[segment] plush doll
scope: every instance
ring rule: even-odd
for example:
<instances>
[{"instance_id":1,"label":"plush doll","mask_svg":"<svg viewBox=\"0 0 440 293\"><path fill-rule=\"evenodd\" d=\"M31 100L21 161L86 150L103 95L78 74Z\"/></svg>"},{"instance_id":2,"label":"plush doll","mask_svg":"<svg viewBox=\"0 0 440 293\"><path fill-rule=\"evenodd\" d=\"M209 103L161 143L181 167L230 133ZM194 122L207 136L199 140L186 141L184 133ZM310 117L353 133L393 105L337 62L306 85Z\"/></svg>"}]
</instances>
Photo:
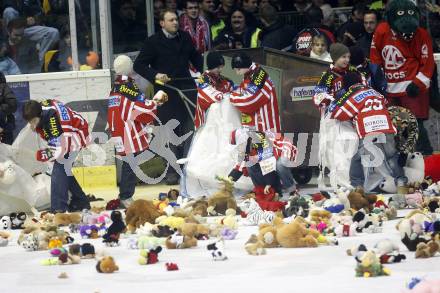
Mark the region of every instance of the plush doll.
<instances>
[{"instance_id":1,"label":"plush doll","mask_svg":"<svg viewBox=\"0 0 440 293\"><path fill-rule=\"evenodd\" d=\"M439 290L440 286L440 280L425 280L418 278L412 278L411 282L409 282L408 286L407 284L408 290L402 291L404 293L436 293L440 292Z\"/></svg>"},{"instance_id":2,"label":"plush doll","mask_svg":"<svg viewBox=\"0 0 440 293\"><path fill-rule=\"evenodd\" d=\"M95 257L95 249L93 245L89 243L85 243L81 245L79 244L73 244L69 246L69 254L74 255L79 255L81 258L86 259L90 259Z\"/></svg>"},{"instance_id":3,"label":"plush doll","mask_svg":"<svg viewBox=\"0 0 440 293\"><path fill-rule=\"evenodd\" d=\"M207 239L207 238L209 234L209 228L206 226L202 224L188 223L184 223L180 229L180 233L185 236L190 237L194 237L197 239L202 240Z\"/></svg>"},{"instance_id":4,"label":"plush doll","mask_svg":"<svg viewBox=\"0 0 440 293\"><path fill-rule=\"evenodd\" d=\"M156 228L152 230L152 235L155 237L162 238L166 238L174 234L177 230L178 229L174 229L167 225L157 225L157 227Z\"/></svg>"},{"instance_id":5,"label":"plush doll","mask_svg":"<svg viewBox=\"0 0 440 293\"><path fill-rule=\"evenodd\" d=\"M330 224L332 216L332 213L326 210L322 209L314 209L310 211L309 216L310 221L316 225L322 222L326 223L328 225Z\"/></svg>"},{"instance_id":6,"label":"plush doll","mask_svg":"<svg viewBox=\"0 0 440 293\"><path fill-rule=\"evenodd\" d=\"M334 231L337 237L347 237L356 236L356 233L357 223L355 223L351 221L344 221L342 222L334 228Z\"/></svg>"},{"instance_id":7,"label":"plush doll","mask_svg":"<svg viewBox=\"0 0 440 293\"><path fill-rule=\"evenodd\" d=\"M137 240L137 249L144 249L149 250L154 249L159 246L163 246L165 243L165 239L152 236L139 236Z\"/></svg>"},{"instance_id":8,"label":"plush doll","mask_svg":"<svg viewBox=\"0 0 440 293\"><path fill-rule=\"evenodd\" d=\"M60 248L62 247L63 243L58 237L56 237L51 239L50 238L48 245L48 247L49 249Z\"/></svg>"},{"instance_id":9,"label":"plush doll","mask_svg":"<svg viewBox=\"0 0 440 293\"><path fill-rule=\"evenodd\" d=\"M248 254L256 256L258 255L262 255L266 254L266 250L262 241L258 240L257 236L253 234L250 238L245 244L245 250L246 250Z\"/></svg>"},{"instance_id":10,"label":"plush doll","mask_svg":"<svg viewBox=\"0 0 440 293\"><path fill-rule=\"evenodd\" d=\"M238 230L226 227L222 229L220 233L221 237L225 240L234 240L236 237L238 233Z\"/></svg>"},{"instance_id":11,"label":"plush doll","mask_svg":"<svg viewBox=\"0 0 440 293\"><path fill-rule=\"evenodd\" d=\"M33 233L30 233L25 235L24 238L21 242L21 246L27 251L35 251L39 249L39 243L37 238L35 237Z\"/></svg>"},{"instance_id":12,"label":"plush doll","mask_svg":"<svg viewBox=\"0 0 440 293\"><path fill-rule=\"evenodd\" d=\"M241 202L239 206L241 210L247 214L246 219L246 224L251 225L258 225L266 223L272 223L275 217L275 213L270 211L263 211L256 201L254 199L250 198L245 200Z\"/></svg>"},{"instance_id":13,"label":"plush doll","mask_svg":"<svg viewBox=\"0 0 440 293\"><path fill-rule=\"evenodd\" d=\"M156 248L148 250L141 250L140 253L140 258L138 259L138 263L141 265L154 264L158 262L159 261L158 258L159 253L162 251L162 247L160 246L156 247Z\"/></svg>"},{"instance_id":14,"label":"plush doll","mask_svg":"<svg viewBox=\"0 0 440 293\"><path fill-rule=\"evenodd\" d=\"M223 239L222 239L217 240L217 241L207 245L207 249L210 253L214 261L222 261L227 260L227 256L224 253L224 243Z\"/></svg>"},{"instance_id":15,"label":"plush doll","mask_svg":"<svg viewBox=\"0 0 440 293\"><path fill-rule=\"evenodd\" d=\"M379 256L381 264L390 263L396 263L401 262L401 261L406 259L405 255L399 253L399 247L395 243L388 239L385 239L380 241L374 246L373 251Z\"/></svg>"},{"instance_id":16,"label":"plush doll","mask_svg":"<svg viewBox=\"0 0 440 293\"><path fill-rule=\"evenodd\" d=\"M440 181L440 170L438 167L440 164L440 154L436 154L434 155L428 156L424 158L425 172L425 176L430 176L434 182L436 182Z\"/></svg>"},{"instance_id":17,"label":"plush doll","mask_svg":"<svg viewBox=\"0 0 440 293\"><path fill-rule=\"evenodd\" d=\"M165 266L168 272L169 271L174 271L179 270L178 265L175 263L166 263Z\"/></svg>"},{"instance_id":18,"label":"plush doll","mask_svg":"<svg viewBox=\"0 0 440 293\"><path fill-rule=\"evenodd\" d=\"M53 224L57 226L67 226L71 224L80 224L82 219L81 213L56 213L54 216L53 220Z\"/></svg>"},{"instance_id":19,"label":"plush doll","mask_svg":"<svg viewBox=\"0 0 440 293\"><path fill-rule=\"evenodd\" d=\"M25 222L27 217L26 214L27 213L21 212L17 213L11 213L9 216L11 220L11 229L23 229L24 222Z\"/></svg>"},{"instance_id":20,"label":"plush doll","mask_svg":"<svg viewBox=\"0 0 440 293\"><path fill-rule=\"evenodd\" d=\"M182 235L177 232L167 238L165 242L167 249L184 249L193 247L197 246L197 239L194 237L190 237Z\"/></svg>"},{"instance_id":21,"label":"plush doll","mask_svg":"<svg viewBox=\"0 0 440 293\"><path fill-rule=\"evenodd\" d=\"M118 245L119 241L119 238L121 233L125 233L126 229L125 223L123 222L122 215L120 211L114 210L116 211L112 211L111 216L112 223L107 230L107 231L103 236L103 242L107 244L108 245Z\"/></svg>"},{"instance_id":22,"label":"plush doll","mask_svg":"<svg viewBox=\"0 0 440 293\"><path fill-rule=\"evenodd\" d=\"M80 225L79 228L80 236L84 239L96 239L102 236L105 232L106 231L105 226L102 226L100 227L96 225Z\"/></svg>"},{"instance_id":23,"label":"plush doll","mask_svg":"<svg viewBox=\"0 0 440 293\"><path fill-rule=\"evenodd\" d=\"M185 219L180 217L171 216L169 217L165 216L161 216L157 218L156 217L155 223L159 226L168 226L173 229L180 229L185 223Z\"/></svg>"},{"instance_id":24,"label":"plush doll","mask_svg":"<svg viewBox=\"0 0 440 293\"><path fill-rule=\"evenodd\" d=\"M111 256L106 256L97 262L96 268L97 272L102 273L112 273L119 270L119 268L116 264L114 260Z\"/></svg>"},{"instance_id":25,"label":"plush doll","mask_svg":"<svg viewBox=\"0 0 440 293\"><path fill-rule=\"evenodd\" d=\"M263 210L267 211L271 211L275 212L283 210L287 203L285 202L280 201L276 200L276 193L273 187L270 187L268 193L265 193L265 187L263 186L255 186L253 190L254 195L257 202Z\"/></svg>"},{"instance_id":26,"label":"plush doll","mask_svg":"<svg viewBox=\"0 0 440 293\"><path fill-rule=\"evenodd\" d=\"M411 194L406 194L405 197L406 203L408 207L413 208L419 208L422 206L423 202L423 196L421 192L417 191Z\"/></svg>"},{"instance_id":27,"label":"plush doll","mask_svg":"<svg viewBox=\"0 0 440 293\"><path fill-rule=\"evenodd\" d=\"M208 206L207 211L209 215L219 215L217 214L225 215L226 209L237 209L237 204L234 196L232 192L233 190L233 186L234 182L228 178L225 178L220 176L216 176L216 180L218 180L222 185L219 191L218 191L208 198Z\"/></svg>"},{"instance_id":28,"label":"plush doll","mask_svg":"<svg viewBox=\"0 0 440 293\"><path fill-rule=\"evenodd\" d=\"M386 276L390 275L390 271L388 269L384 268L380 261L379 257L372 251L366 251L362 256L359 263L357 263L356 270L356 277L369 277Z\"/></svg>"},{"instance_id":29,"label":"plush doll","mask_svg":"<svg viewBox=\"0 0 440 293\"><path fill-rule=\"evenodd\" d=\"M351 208L355 210L366 209L364 210L369 211L373 209L372 205L376 202L378 196L374 195L366 195L363 189L361 188L355 188L357 189L351 191L348 196L347 196L350 203Z\"/></svg>"},{"instance_id":30,"label":"plush doll","mask_svg":"<svg viewBox=\"0 0 440 293\"><path fill-rule=\"evenodd\" d=\"M10 236L11 237L10 233L9 233L5 231L0 231L0 247L4 247L8 245L9 241Z\"/></svg>"},{"instance_id":31,"label":"plush doll","mask_svg":"<svg viewBox=\"0 0 440 293\"><path fill-rule=\"evenodd\" d=\"M378 233L382 232L382 223L379 221L379 217L375 214L366 214L364 210L362 209L358 211L353 215L353 222L357 222L357 226L356 231L360 233L362 232L371 233Z\"/></svg>"},{"instance_id":32,"label":"plush doll","mask_svg":"<svg viewBox=\"0 0 440 293\"><path fill-rule=\"evenodd\" d=\"M276 237L278 229L282 226L285 225L281 219L277 217L272 224L263 224L259 226L259 232L257 238L263 245L266 248L272 248L279 247L280 245L277 240L277 237Z\"/></svg>"},{"instance_id":33,"label":"plush doll","mask_svg":"<svg viewBox=\"0 0 440 293\"><path fill-rule=\"evenodd\" d=\"M293 196L293 197L289 199L283 213L285 217L298 216L300 216L304 218L308 217L309 211L309 204L307 200L304 197L300 196Z\"/></svg>"},{"instance_id":34,"label":"plush doll","mask_svg":"<svg viewBox=\"0 0 440 293\"><path fill-rule=\"evenodd\" d=\"M219 218L216 222L226 227L234 230L238 229L238 225L237 220L235 214L234 215L229 215L225 217ZM233 211L235 212L236 211L232 210Z\"/></svg>"},{"instance_id":35,"label":"plush doll","mask_svg":"<svg viewBox=\"0 0 440 293\"><path fill-rule=\"evenodd\" d=\"M146 200L140 199L134 201L128 208L126 212L126 219L127 228L132 234L135 230L146 222L154 224L156 219L161 215L159 211L155 208L153 202Z\"/></svg>"},{"instance_id":36,"label":"plush doll","mask_svg":"<svg viewBox=\"0 0 440 293\"><path fill-rule=\"evenodd\" d=\"M11 220L9 216L3 216L0 220L0 230L10 230L12 225Z\"/></svg>"},{"instance_id":37,"label":"plush doll","mask_svg":"<svg viewBox=\"0 0 440 293\"><path fill-rule=\"evenodd\" d=\"M440 246L438 242L433 240L429 241L430 242L424 243L422 242L417 244L416 250L415 253L415 258L428 258L433 257L438 253L436 252L440 252Z\"/></svg>"},{"instance_id":38,"label":"plush doll","mask_svg":"<svg viewBox=\"0 0 440 293\"><path fill-rule=\"evenodd\" d=\"M304 220L300 217L298 217L290 223L285 225L281 225L277 230L276 237L278 243L283 247L287 248L310 247L318 247L318 242L316 238L319 236L319 232L311 230L306 228Z\"/></svg>"},{"instance_id":39,"label":"plush doll","mask_svg":"<svg viewBox=\"0 0 440 293\"><path fill-rule=\"evenodd\" d=\"M150 236L152 235L152 231L157 228L157 226L147 222L137 228L135 234L139 236Z\"/></svg>"}]
</instances>

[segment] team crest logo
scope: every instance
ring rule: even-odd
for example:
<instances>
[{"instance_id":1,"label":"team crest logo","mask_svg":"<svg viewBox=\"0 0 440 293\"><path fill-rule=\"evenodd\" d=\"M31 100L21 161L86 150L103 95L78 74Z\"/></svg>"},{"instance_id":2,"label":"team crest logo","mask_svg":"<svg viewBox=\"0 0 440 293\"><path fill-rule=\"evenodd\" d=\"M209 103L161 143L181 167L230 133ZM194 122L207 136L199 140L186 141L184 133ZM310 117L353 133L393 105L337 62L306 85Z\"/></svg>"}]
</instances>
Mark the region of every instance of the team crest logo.
<instances>
[{"instance_id":1,"label":"team crest logo","mask_svg":"<svg viewBox=\"0 0 440 293\"><path fill-rule=\"evenodd\" d=\"M392 45L388 45L383 48L382 52L382 56L385 62L385 69L390 70L396 70L402 67L406 61L405 57L403 55L398 48Z\"/></svg>"}]
</instances>

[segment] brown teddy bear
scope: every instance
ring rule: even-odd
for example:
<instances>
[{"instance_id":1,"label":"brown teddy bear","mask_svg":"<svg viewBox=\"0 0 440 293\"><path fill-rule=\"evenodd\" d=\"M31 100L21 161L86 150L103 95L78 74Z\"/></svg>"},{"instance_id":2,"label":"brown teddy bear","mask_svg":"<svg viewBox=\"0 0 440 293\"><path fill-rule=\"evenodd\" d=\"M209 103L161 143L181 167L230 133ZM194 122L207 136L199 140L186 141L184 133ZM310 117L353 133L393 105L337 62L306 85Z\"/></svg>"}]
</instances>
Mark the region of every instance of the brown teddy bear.
<instances>
[{"instance_id":1,"label":"brown teddy bear","mask_svg":"<svg viewBox=\"0 0 440 293\"><path fill-rule=\"evenodd\" d=\"M81 220L82 217L80 213L57 213L56 215L55 213L53 220L53 224L57 226L67 226L71 224L78 224L82 221Z\"/></svg>"},{"instance_id":2,"label":"brown teddy bear","mask_svg":"<svg viewBox=\"0 0 440 293\"><path fill-rule=\"evenodd\" d=\"M119 268L116 264L114 260L111 256L106 256L99 260L96 266L96 268L97 272L102 273L112 273L119 270Z\"/></svg>"},{"instance_id":3,"label":"brown teddy bear","mask_svg":"<svg viewBox=\"0 0 440 293\"><path fill-rule=\"evenodd\" d=\"M209 233L209 228L202 224L190 223L184 223L180 229L180 233L184 236L190 237L191 238L195 237L197 239L201 239L204 237L208 237Z\"/></svg>"},{"instance_id":4,"label":"brown teddy bear","mask_svg":"<svg viewBox=\"0 0 440 293\"><path fill-rule=\"evenodd\" d=\"M301 217L297 217L295 220L288 224L284 225L277 229L276 238L278 242L282 247L287 248L312 247L318 247L318 240L314 237L317 237L316 232L305 227L304 221Z\"/></svg>"},{"instance_id":5,"label":"brown teddy bear","mask_svg":"<svg viewBox=\"0 0 440 293\"><path fill-rule=\"evenodd\" d=\"M415 254L415 258L429 258L435 256L436 253L440 251L440 246L436 241L432 240L427 243L419 243L417 246Z\"/></svg>"},{"instance_id":6,"label":"brown teddy bear","mask_svg":"<svg viewBox=\"0 0 440 293\"><path fill-rule=\"evenodd\" d=\"M326 210L320 209L313 209L315 210L311 210L309 214L310 221L316 224L318 224L321 222L323 222L329 225L331 217L332 217L332 213Z\"/></svg>"},{"instance_id":7,"label":"brown teddy bear","mask_svg":"<svg viewBox=\"0 0 440 293\"><path fill-rule=\"evenodd\" d=\"M257 238L258 241L262 242L264 247L267 248L273 248L281 246L278 242L276 237L277 233L277 229L285 225L282 221L282 219L275 216L273 224L261 224L259 227L259 232Z\"/></svg>"},{"instance_id":8,"label":"brown teddy bear","mask_svg":"<svg viewBox=\"0 0 440 293\"><path fill-rule=\"evenodd\" d=\"M138 228L147 222L154 224L156 219L157 218L162 215L155 207L152 201L145 200L139 199L133 202L128 208L126 212L126 219L127 228L131 233L135 232L136 228Z\"/></svg>"},{"instance_id":9,"label":"brown teddy bear","mask_svg":"<svg viewBox=\"0 0 440 293\"><path fill-rule=\"evenodd\" d=\"M194 237L186 236L179 233L174 233L174 234L168 237L165 242L165 245L167 249L184 249L194 247L198 246L197 245L197 239Z\"/></svg>"},{"instance_id":10,"label":"brown teddy bear","mask_svg":"<svg viewBox=\"0 0 440 293\"><path fill-rule=\"evenodd\" d=\"M245 250L251 255L262 255L266 254L265 245L262 241L258 240L258 238L254 233L245 244Z\"/></svg>"},{"instance_id":11,"label":"brown teddy bear","mask_svg":"<svg viewBox=\"0 0 440 293\"><path fill-rule=\"evenodd\" d=\"M212 195L208 200L208 206L207 210L208 214L213 215L219 215L217 214L225 215L227 209L232 209L237 210L237 204L234 196L232 192L233 190L233 181L228 178L221 177L216 175L216 179L222 183L221 189Z\"/></svg>"},{"instance_id":12,"label":"brown teddy bear","mask_svg":"<svg viewBox=\"0 0 440 293\"><path fill-rule=\"evenodd\" d=\"M363 189L364 188L358 187L350 192L348 196L348 199L350 203L351 208L355 210L365 209L368 213L369 212L373 209L373 205L377 200L377 196L372 194L368 195L366 195Z\"/></svg>"}]
</instances>

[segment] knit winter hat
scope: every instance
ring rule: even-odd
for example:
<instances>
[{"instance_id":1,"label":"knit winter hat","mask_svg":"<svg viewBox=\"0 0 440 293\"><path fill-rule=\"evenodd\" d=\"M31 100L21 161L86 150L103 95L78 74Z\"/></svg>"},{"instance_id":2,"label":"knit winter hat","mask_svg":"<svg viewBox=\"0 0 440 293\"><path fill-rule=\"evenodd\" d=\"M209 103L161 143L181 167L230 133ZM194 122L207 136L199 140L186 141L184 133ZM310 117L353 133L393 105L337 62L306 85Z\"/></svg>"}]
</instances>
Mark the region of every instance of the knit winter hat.
<instances>
[{"instance_id":1,"label":"knit winter hat","mask_svg":"<svg viewBox=\"0 0 440 293\"><path fill-rule=\"evenodd\" d=\"M220 53L215 51L212 51L208 53L207 58L207 64L208 70L211 70L218 67L222 65L225 65L225 61L223 57Z\"/></svg>"},{"instance_id":2,"label":"knit winter hat","mask_svg":"<svg viewBox=\"0 0 440 293\"><path fill-rule=\"evenodd\" d=\"M348 47L340 43L333 43L330 47L330 55L333 61L334 62L335 62L342 56L347 53L350 53Z\"/></svg>"},{"instance_id":3,"label":"knit winter hat","mask_svg":"<svg viewBox=\"0 0 440 293\"><path fill-rule=\"evenodd\" d=\"M350 64L351 64L356 67L364 63L365 59L365 55L362 49L358 46L353 46L349 48L350 52Z\"/></svg>"}]
</instances>

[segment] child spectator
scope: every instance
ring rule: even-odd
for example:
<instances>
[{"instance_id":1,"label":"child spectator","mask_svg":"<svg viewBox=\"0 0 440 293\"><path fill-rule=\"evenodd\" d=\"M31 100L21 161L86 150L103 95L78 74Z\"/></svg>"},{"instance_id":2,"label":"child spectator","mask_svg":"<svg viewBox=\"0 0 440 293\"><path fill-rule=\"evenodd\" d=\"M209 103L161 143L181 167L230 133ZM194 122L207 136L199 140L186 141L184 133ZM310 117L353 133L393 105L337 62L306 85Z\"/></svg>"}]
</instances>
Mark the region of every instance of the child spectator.
<instances>
[{"instance_id":1,"label":"child spectator","mask_svg":"<svg viewBox=\"0 0 440 293\"><path fill-rule=\"evenodd\" d=\"M320 34L321 35L315 35L312 39L312 48L310 52L310 57L316 59L323 61L329 62L333 62L332 61L330 54L327 50L328 47L326 38L324 35Z\"/></svg>"}]
</instances>

